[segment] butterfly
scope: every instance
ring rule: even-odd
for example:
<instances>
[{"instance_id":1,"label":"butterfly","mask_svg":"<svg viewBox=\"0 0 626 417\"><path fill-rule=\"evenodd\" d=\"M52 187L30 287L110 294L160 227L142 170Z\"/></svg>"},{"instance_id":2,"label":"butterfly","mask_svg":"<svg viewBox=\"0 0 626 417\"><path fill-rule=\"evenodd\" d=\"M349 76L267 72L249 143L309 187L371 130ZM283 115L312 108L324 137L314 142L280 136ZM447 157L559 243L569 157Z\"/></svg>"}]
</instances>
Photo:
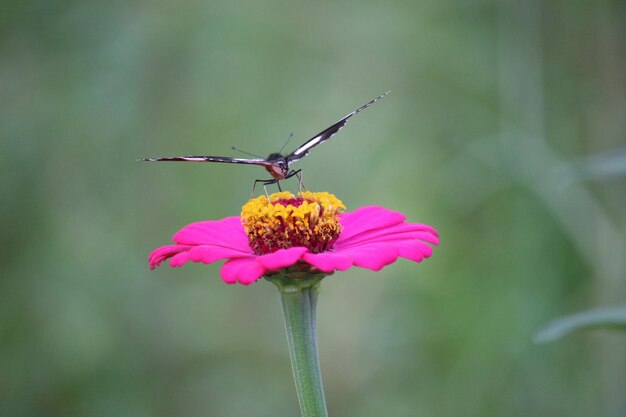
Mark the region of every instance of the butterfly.
<instances>
[{"instance_id":1,"label":"butterfly","mask_svg":"<svg viewBox=\"0 0 626 417\"><path fill-rule=\"evenodd\" d=\"M349 119L387 95L391 92L389 90L348 114L335 123L317 134L287 155L284 155L280 152L271 153L267 158L240 158L216 156L191 156L169 157L142 158L138 161L158 162L165 161L196 162L212 162L256 165L261 166L267 170L273 179L269 180L255 180L254 186L258 181L264 185L277 184L280 190L279 181L285 180L294 176L299 176L300 170L292 170L290 165L308 155L311 149L327 140L336 134L339 130L345 126Z\"/></svg>"}]
</instances>

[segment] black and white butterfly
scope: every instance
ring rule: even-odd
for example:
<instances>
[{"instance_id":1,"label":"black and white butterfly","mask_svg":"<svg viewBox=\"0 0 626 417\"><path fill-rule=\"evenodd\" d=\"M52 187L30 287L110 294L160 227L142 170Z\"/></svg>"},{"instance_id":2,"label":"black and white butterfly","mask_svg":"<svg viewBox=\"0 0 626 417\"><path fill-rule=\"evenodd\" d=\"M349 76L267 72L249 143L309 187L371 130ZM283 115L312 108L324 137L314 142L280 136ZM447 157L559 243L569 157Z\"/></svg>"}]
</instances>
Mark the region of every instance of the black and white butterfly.
<instances>
[{"instance_id":1,"label":"black and white butterfly","mask_svg":"<svg viewBox=\"0 0 626 417\"><path fill-rule=\"evenodd\" d=\"M373 99L350 113L329 127L317 134L286 156L280 152L272 153L266 158L255 158L251 159L215 156L192 156L170 157L144 158L139 160L152 162L161 161L202 162L214 162L258 165L263 167L269 172L273 179L271 180L256 180L255 183L260 182L266 185L277 183L280 189L279 181L293 177L294 175L298 176L301 170L296 171L291 169L291 163L292 163L308 155L310 150L316 146L324 142L336 134L341 128L345 126L349 119L385 96L391 92L387 92Z\"/></svg>"}]
</instances>

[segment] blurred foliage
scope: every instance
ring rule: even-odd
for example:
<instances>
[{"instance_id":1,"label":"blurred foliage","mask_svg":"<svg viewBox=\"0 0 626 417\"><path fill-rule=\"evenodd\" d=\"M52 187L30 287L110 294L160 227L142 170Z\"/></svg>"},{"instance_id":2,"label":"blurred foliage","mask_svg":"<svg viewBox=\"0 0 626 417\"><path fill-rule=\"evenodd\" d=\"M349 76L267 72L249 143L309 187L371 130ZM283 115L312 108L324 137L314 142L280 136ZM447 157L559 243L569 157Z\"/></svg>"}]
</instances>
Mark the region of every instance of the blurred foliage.
<instances>
[{"instance_id":1,"label":"blurred foliage","mask_svg":"<svg viewBox=\"0 0 626 417\"><path fill-rule=\"evenodd\" d=\"M575 314L555 320L544 327L535 336L535 340L539 343L551 342L577 331L600 328L604 328L622 331L626 331L626 307L596 309Z\"/></svg>"},{"instance_id":2,"label":"blurred foliage","mask_svg":"<svg viewBox=\"0 0 626 417\"><path fill-rule=\"evenodd\" d=\"M19 1L2 0L0 16L0 141L2 252L0 276L0 416L294 416L298 414L277 292L264 280L250 287L226 286L219 278L219 265L148 270L146 256L186 223L236 214L247 198L253 180L264 174L258 167L194 164L138 164L136 157L194 154L232 154L231 144L263 155L280 147L291 131L297 144L388 88L393 94L355 118L341 133L300 163L308 188L334 192L351 208L374 203L405 212L411 220L437 226L443 239L433 258L420 265L400 261L378 273L355 269L324 280L319 307L319 344L331 416L623 416L626 412L626 338L610 333L579 334L550 345L533 345L532 336L543 323L570 312L625 302L626 110L626 3L619 1L442 1L250 2Z\"/></svg>"}]
</instances>

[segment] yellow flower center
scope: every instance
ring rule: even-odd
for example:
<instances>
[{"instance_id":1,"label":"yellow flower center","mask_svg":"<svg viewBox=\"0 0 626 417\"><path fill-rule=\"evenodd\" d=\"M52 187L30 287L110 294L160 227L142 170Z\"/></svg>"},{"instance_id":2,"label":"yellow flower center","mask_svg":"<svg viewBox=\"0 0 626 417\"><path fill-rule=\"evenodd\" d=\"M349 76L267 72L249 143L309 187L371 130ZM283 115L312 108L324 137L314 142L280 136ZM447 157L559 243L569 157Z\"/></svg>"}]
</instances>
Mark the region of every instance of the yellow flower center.
<instances>
[{"instance_id":1,"label":"yellow flower center","mask_svg":"<svg viewBox=\"0 0 626 417\"><path fill-rule=\"evenodd\" d=\"M256 254L260 255L274 252L280 249L302 246L307 248L313 253L317 253L330 250L337 239L341 231L338 214L346 207L332 194L324 192L315 193L311 192L300 192L297 197L289 192L278 192L267 197L263 196L251 200L242 207L241 219L247 233L250 246Z\"/></svg>"}]
</instances>

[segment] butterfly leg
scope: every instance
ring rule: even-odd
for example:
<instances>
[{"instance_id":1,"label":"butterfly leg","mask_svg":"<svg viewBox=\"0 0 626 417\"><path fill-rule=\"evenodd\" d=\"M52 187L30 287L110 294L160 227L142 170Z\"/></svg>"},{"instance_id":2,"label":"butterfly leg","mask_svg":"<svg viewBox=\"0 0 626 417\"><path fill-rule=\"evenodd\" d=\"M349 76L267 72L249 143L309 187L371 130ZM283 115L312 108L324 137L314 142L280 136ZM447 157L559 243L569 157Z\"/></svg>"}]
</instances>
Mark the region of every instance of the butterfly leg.
<instances>
[{"instance_id":1,"label":"butterfly leg","mask_svg":"<svg viewBox=\"0 0 626 417\"><path fill-rule=\"evenodd\" d=\"M269 201L269 194L266 187L268 185L274 184L279 182L278 181L274 179L272 180L255 180L253 184L253 187L251 193L250 199L254 198L254 195L257 183L261 183L263 185L265 193ZM280 190L280 185L279 188Z\"/></svg>"},{"instance_id":2,"label":"butterfly leg","mask_svg":"<svg viewBox=\"0 0 626 417\"><path fill-rule=\"evenodd\" d=\"M308 191L306 186L304 184L302 179L303 175L300 169L295 174L297 177L299 181L299 192L302 193L304 189L304 191Z\"/></svg>"},{"instance_id":3,"label":"butterfly leg","mask_svg":"<svg viewBox=\"0 0 626 417\"><path fill-rule=\"evenodd\" d=\"M251 192L250 199L253 199L254 197L256 186L259 182L263 183L266 181L264 180L255 180L253 184L253 186ZM266 193L267 195L267 192Z\"/></svg>"},{"instance_id":4,"label":"butterfly leg","mask_svg":"<svg viewBox=\"0 0 626 417\"><path fill-rule=\"evenodd\" d=\"M291 171L285 178L286 179L296 176L298 178L299 182L299 192L302 192L304 187L304 190L306 190L306 186L304 186L302 179L302 170L300 169L296 171L295 170Z\"/></svg>"}]
</instances>

